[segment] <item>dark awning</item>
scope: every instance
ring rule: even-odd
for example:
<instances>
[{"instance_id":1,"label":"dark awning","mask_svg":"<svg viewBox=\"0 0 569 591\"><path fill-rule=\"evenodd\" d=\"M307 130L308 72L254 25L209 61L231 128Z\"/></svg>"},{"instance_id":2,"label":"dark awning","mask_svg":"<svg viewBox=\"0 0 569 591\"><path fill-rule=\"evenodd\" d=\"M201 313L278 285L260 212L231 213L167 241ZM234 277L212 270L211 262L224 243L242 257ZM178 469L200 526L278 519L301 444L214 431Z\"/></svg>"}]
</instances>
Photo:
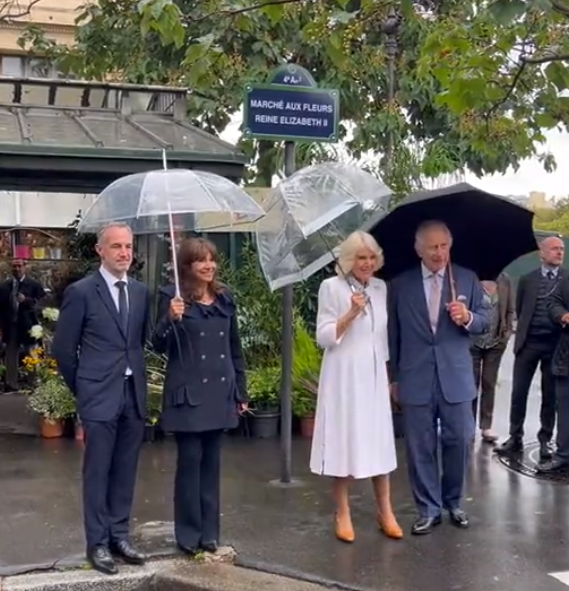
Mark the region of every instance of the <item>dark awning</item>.
<instances>
[{"instance_id":1,"label":"dark awning","mask_svg":"<svg viewBox=\"0 0 569 591\"><path fill-rule=\"evenodd\" d=\"M162 151L167 150L168 167L198 168L236 179L241 178L247 158L232 145L186 122L187 89L63 80L0 78L0 190L98 192L119 176L162 167Z\"/></svg>"}]
</instances>

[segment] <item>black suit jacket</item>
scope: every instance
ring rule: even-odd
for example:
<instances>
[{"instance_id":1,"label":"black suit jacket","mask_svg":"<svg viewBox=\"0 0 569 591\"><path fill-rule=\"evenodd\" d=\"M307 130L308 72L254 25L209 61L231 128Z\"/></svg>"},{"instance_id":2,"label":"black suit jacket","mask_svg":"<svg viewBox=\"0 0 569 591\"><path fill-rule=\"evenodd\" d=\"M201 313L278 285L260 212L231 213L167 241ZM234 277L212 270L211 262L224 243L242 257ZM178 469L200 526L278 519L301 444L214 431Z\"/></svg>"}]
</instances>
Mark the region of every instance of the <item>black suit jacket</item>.
<instances>
[{"instance_id":1,"label":"black suit jacket","mask_svg":"<svg viewBox=\"0 0 569 591\"><path fill-rule=\"evenodd\" d=\"M569 276L565 275L560 281L550 298L548 304L548 308L549 314L554 323L558 323L561 329L560 337L555 350L552 362L552 373L557 376L565 377L569 376L569 325L562 326L561 318L569 312Z\"/></svg>"},{"instance_id":2,"label":"black suit jacket","mask_svg":"<svg viewBox=\"0 0 569 591\"><path fill-rule=\"evenodd\" d=\"M517 354L523 347L526 341L529 329L536 305L542 274L541 267L521 277L519 281L516 296L516 307L517 325L514 346L514 353ZM559 282L561 282L565 276L565 269L559 268Z\"/></svg>"},{"instance_id":3,"label":"black suit jacket","mask_svg":"<svg viewBox=\"0 0 569 591\"><path fill-rule=\"evenodd\" d=\"M36 280L30 277L26 276L19 282L18 288L18 292L25 296L25 299L20 303L16 312L14 308L12 295L13 283L12 277L0 284L0 329L2 332L2 340L7 343L15 329L18 343L24 345L30 345L35 341L29 334L30 329L38 322L36 310L36 306L46 295L42 285Z\"/></svg>"},{"instance_id":4,"label":"black suit jacket","mask_svg":"<svg viewBox=\"0 0 569 591\"><path fill-rule=\"evenodd\" d=\"M247 401L245 368L238 328L235 302L227 289L217 295L212 305L188 304L180 322L172 322L168 316L169 303L176 292L171 284L161 289L158 310L158 319L153 339L154 348L168 357L164 387L163 400L162 427L167 431L179 431L196 432L233 428L238 424L237 403Z\"/></svg>"},{"instance_id":5,"label":"black suit jacket","mask_svg":"<svg viewBox=\"0 0 569 591\"><path fill-rule=\"evenodd\" d=\"M128 278L128 291L129 311L128 334L124 334L116 306L105 280L98 271L91 275L71 285L66 289L54 338L52 351L65 382L77 398L78 413L82 420L107 421L115 419L120 411L124 389L125 372L128 366L132 370L139 414L145 418L147 385L144 351L149 327L150 301L149 292L145 285L133 279Z\"/></svg>"}]
</instances>

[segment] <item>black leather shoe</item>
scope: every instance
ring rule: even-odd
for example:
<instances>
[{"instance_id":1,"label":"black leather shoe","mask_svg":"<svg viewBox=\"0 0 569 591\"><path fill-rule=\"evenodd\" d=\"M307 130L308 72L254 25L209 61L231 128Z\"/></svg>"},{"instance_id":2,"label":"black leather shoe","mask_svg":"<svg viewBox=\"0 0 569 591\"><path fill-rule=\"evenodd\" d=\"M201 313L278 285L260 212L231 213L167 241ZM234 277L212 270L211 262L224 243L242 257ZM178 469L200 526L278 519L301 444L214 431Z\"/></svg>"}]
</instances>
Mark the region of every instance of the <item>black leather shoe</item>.
<instances>
[{"instance_id":1,"label":"black leather shoe","mask_svg":"<svg viewBox=\"0 0 569 591\"><path fill-rule=\"evenodd\" d=\"M112 544L111 549L112 553L119 557L127 563L134 565L143 565L147 559L147 556L134 547L128 540L122 540Z\"/></svg>"},{"instance_id":2,"label":"black leather shoe","mask_svg":"<svg viewBox=\"0 0 569 591\"><path fill-rule=\"evenodd\" d=\"M93 568L94 569L104 574L113 575L118 573L118 568L108 548L99 546L87 552L87 557L88 561Z\"/></svg>"},{"instance_id":3,"label":"black leather shoe","mask_svg":"<svg viewBox=\"0 0 569 591\"><path fill-rule=\"evenodd\" d=\"M502 444L494 449L494 453L501 456L523 452L524 447L523 442L520 438L510 437Z\"/></svg>"},{"instance_id":4,"label":"black leather shoe","mask_svg":"<svg viewBox=\"0 0 569 591\"><path fill-rule=\"evenodd\" d=\"M540 445L540 460L541 462L545 462L552 459L553 457L553 453L551 445L547 442L541 442Z\"/></svg>"},{"instance_id":5,"label":"black leather shoe","mask_svg":"<svg viewBox=\"0 0 569 591\"><path fill-rule=\"evenodd\" d=\"M182 544L178 543L178 547L181 552L186 555L192 557L199 553L200 549L198 546L186 546Z\"/></svg>"},{"instance_id":6,"label":"black leather shoe","mask_svg":"<svg viewBox=\"0 0 569 591\"><path fill-rule=\"evenodd\" d=\"M451 524L458 528L465 529L469 527L469 521L468 516L461 508L459 508L449 510L449 515Z\"/></svg>"},{"instance_id":7,"label":"black leather shoe","mask_svg":"<svg viewBox=\"0 0 569 591\"><path fill-rule=\"evenodd\" d=\"M569 465L565 462L558 459L554 459L551 461L546 462L537 466L536 471L543 474L549 474L560 473L569 471Z\"/></svg>"},{"instance_id":8,"label":"black leather shoe","mask_svg":"<svg viewBox=\"0 0 569 591\"><path fill-rule=\"evenodd\" d=\"M440 515L434 518L426 517L422 517L416 520L413 525L411 531L412 535L426 535L431 533L434 527L438 526L442 520Z\"/></svg>"},{"instance_id":9,"label":"black leather shoe","mask_svg":"<svg viewBox=\"0 0 569 591\"><path fill-rule=\"evenodd\" d=\"M203 551L211 553L216 553L218 549L218 545L217 541L209 541L207 542L203 541L201 542L200 543L200 547Z\"/></svg>"}]
</instances>

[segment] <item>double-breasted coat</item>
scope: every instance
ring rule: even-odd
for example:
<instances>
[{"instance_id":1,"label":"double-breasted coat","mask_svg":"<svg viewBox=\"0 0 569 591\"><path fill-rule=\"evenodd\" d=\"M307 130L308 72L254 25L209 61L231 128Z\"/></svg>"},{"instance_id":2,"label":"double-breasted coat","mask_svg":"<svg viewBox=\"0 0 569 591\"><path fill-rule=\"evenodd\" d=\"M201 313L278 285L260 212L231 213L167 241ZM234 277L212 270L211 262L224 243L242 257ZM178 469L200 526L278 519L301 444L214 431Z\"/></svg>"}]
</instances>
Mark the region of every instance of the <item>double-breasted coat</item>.
<instances>
[{"instance_id":1,"label":"double-breasted coat","mask_svg":"<svg viewBox=\"0 0 569 591\"><path fill-rule=\"evenodd\" d=\"M156 329L152 340L156 351L168 355L163 397L162 428L169 432L200 432L233 428L238 424L238 403L247 401L245 370L234 299L226 287L216 295L213 304L187 303L182 319L173 323L168 316L169 303L176 293L172 284L160 289Z\"/></svg>"}]
</instances>

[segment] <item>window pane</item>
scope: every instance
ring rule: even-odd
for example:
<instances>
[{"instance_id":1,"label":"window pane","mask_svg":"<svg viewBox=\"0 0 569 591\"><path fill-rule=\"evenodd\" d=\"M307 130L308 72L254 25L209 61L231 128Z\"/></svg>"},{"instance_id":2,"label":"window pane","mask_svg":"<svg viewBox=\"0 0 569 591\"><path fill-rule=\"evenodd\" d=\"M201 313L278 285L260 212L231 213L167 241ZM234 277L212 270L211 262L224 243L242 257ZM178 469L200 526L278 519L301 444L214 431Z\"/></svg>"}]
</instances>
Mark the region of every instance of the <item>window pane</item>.
<instances>
[{"instance_id":1,"label":"window pane","mask_svg":"<svg viewBox=\"0 0 569 591\"><path fill-rule=\"evenodd\" d=\"M24 77L23 65L23 61L21 57L17 56L0 56L0 71L3 76L20 77Z\"/></svg>"},{"instance_id":2,"label":"window pane","mask_svg":"<svg viewBox=\"0 0 569 591\"><path fill-rule=\"evenodd\" d=\"M52 74L53 69L51 65L48 60L43 59L33 58L28 60L26 71L27 69L26 76L34 78L50 78Z\"/></svg>"}]
</instances>

